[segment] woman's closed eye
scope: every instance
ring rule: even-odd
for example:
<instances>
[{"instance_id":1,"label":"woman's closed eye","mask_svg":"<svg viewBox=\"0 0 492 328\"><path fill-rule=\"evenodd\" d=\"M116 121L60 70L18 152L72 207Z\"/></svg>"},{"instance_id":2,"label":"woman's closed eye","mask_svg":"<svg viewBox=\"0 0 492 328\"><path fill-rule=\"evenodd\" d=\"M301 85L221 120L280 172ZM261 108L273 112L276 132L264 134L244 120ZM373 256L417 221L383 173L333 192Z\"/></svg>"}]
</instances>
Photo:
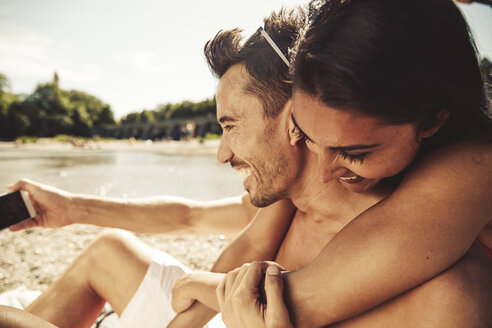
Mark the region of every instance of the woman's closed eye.
<instances>
[{"instance_id":1,"label":"woman's closed eye","mask_svg":"<svg viewBox=\"0 0 492 328\"><path fill-rule=\"evenodd\" d=\"M341 150L337 152L337 156L341 157L343 160L347 160L351 163L355 162L359 162L359 164L363 164L363 163L365 159L369 153L365 152L367 153L350 154L342 150Z\"/></svg>"}]
</instances>

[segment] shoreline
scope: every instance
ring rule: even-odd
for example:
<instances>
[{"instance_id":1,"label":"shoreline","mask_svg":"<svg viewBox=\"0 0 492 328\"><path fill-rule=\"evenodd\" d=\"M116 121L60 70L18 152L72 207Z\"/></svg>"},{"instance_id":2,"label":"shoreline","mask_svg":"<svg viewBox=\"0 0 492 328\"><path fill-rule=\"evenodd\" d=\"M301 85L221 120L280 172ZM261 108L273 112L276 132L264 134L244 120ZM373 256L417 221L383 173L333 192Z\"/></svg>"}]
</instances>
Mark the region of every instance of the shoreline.
<instances>
[{"instance_id":1,"label":"shoreline","mask_svg":"<svg viewBox=\"0 0 492 328\"><path fill-rule=\"evenodd\" d=\"M0 142L0 151L26 151L75 152L90 152L113 151L128 151L151 152L172 155L216 155L221 140L208 140L201 142L196 139L188 141L154 141L147 140L145 141L128 139L126 140L108 140L98 141L90 140L83 144L72 142L62 142L50 139L40 139L35 143Z\"/></svg>"},{"instance_id":2,"label":"shoreline","mask_svg":"<svg viewBox=\"0 0 492 328\"><path fill-rule=\"evenodd\" d=\"M34 228L18 232L12 232L7 229L0 231L0 246L3 252L0 261L0 293L23 286L30 290L43 290L65 270L68 266L96 237L102 231L108 229L89 225L71 225L63 228ZM50 139L38 139L37 143L30 143L0 142L0 153L15 153L21 156L45 152L50 153L96 154L103 152L149 152L168 155L201 156L215 156L220 140L208 140L201 143L197 140L183 141L161 141L155 142L130 140L88 141L81 145L74 142L62 142ZM138 234L132 233L147 244L165 251L192 269L209 270L221 251L232 239L218 235Z\"/></svg>"}]
</instances>

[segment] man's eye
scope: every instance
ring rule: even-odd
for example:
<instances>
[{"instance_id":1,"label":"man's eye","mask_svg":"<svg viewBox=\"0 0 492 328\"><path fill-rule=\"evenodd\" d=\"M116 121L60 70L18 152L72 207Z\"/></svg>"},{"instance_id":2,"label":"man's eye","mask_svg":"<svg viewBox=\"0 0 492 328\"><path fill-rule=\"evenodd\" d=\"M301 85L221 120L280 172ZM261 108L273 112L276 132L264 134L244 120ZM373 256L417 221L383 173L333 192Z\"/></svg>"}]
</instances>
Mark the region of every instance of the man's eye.
<instances>
[{"instance_id":1,"label":"man's eye","mask_svg":"<svg viewBox=\"0 0 492 328\"><path fill-rule=\"evenodd\" d=\"M234 127L231 125L225 125L223 128L224 131L229 131Z\"/></svg>"}]
</instances>

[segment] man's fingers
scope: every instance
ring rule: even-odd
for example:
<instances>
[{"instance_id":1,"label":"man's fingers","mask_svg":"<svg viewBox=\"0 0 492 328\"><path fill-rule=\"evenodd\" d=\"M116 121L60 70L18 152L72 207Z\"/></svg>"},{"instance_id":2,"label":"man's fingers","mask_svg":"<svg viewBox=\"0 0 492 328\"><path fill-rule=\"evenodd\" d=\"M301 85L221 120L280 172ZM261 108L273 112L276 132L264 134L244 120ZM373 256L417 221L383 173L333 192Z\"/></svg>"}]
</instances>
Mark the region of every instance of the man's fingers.
<instances>
[{"instance_id":1,"label":"man's fingers","mask_svg":"<svg viewBox=\"0 0 492 328\"><path fill-rule=\"evenodd\" d=\"M32 190L35 185L31 180L27 179L22 179L6 187L10 190L12 191L23 190L27 190L25 191L31 192Z\"/></svg>"},{"instance_id":2,"label":"man's fingers","mask_svg":"<svg viewBox=\"0 0 492 328\"><path fill-rule=\"evenodd\" d=\"M12 191L22 190L23 189L22 187L22 183L21 181L17 181L17 182L7 186L8 189Z\"/></svg>"},{"instance_id":3,"label":"man's fingers","mask_svg":"<svg viewBox=\"0 0 492 328\"><path fill-rule=\"evenodd\" d=\"M236 281L236 278L239 273L241 269L242 268L237 268L233 270L226 274L225 278L223 279L224 283L224 295L226 298L230 296L231 292L235 291L234 290L234 285Z\"/></svg>"},{"instance_id":4,"label":"man's fingers","mask_svg":"<svg viewBox=\"0 0 492 328\"><path fill-rule=\"evenodd\" d=\"M283 295L283 281L279 267L273 265L268 267L266 271L265 282L265 287L267 302L267 320L272 324L275 322L277 323L281 322L283 323L282 327L293 327L290 323L289 314L284 302ZM272 325L275 326L279 325Z\"/></svg>"},{"instance_id":5,"label":"man's fingers","mask_svg":"<svg viewBox=\"0 0 492 328\"><path fill-rule=\"evenodd\" d=\"M231 291L236 292L241 285L243 280L243 278L247 273L250 266L249 262L248 264L244 264L240 267L234 270L237 271L237 275L235 275L235 279L232 285L231 286Z\"/></svg>"},{"instance_id":6,"label":"man's fingers","mask_svg":"<svg viewBox=\"0 0 492 328\"><path fill-rule=\"evenodd\" d=\"M16 224L9 227L9 230L15 232L13 231L18 231L39 226L39 222L33 218Z\"/></svg>"},{"instance_id":7,"label":"man's fingers","mask_svg":"<svg viewBox=\"0 0 492 328\"><path fill-rule=\"evenodd\" d=\"M248 268L248 269L242 280L242 286L245 286L246 288L250 288L250 286L259 286L263 278L264 274L265 271L267 267L264 262L253 262Z\"/></svg>"}]
</instances>

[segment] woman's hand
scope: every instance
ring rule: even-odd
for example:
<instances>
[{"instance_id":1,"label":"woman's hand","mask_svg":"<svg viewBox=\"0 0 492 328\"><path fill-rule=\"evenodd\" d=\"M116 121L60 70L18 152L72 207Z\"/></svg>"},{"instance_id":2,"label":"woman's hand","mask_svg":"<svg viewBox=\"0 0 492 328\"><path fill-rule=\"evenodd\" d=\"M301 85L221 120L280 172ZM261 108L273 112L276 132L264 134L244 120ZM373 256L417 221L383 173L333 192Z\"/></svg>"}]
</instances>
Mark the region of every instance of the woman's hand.
<instances>
[{"instance_id":1,"label":"woman's hand","mask_svg":"<svg viewBox=\"0 0 492 328\"><path fill-rule=\"evenodd\" d=\"M272 262L255 262L245 265L228 273L217 288L217 297L222 314L222 318L227 327L242 328L254 327L277 328L289 328L294 327L290 321L289 314L283 299L283 282L280 270L283 269L279 264ZM262 281L263 277L266 301L263 301L260 296L263 291Z\"/></svg>"},{"instance_id":2,"label":"woman's hand","mask_svg":"<svg viewBox=\"0 0 492 328\"><path fill-rule=\"evenodd\" d=\"M16 231L34 227L61 227L73 223L70 218L70 205L72 201L72 195L69 193L59 189L46 185L34 182L27 179L22 179L13 184L8 187L11 191L23 190L28 192L37 214L34 218L22 222L8 228L12 231Z\"/></svg>"}]
</instances>

